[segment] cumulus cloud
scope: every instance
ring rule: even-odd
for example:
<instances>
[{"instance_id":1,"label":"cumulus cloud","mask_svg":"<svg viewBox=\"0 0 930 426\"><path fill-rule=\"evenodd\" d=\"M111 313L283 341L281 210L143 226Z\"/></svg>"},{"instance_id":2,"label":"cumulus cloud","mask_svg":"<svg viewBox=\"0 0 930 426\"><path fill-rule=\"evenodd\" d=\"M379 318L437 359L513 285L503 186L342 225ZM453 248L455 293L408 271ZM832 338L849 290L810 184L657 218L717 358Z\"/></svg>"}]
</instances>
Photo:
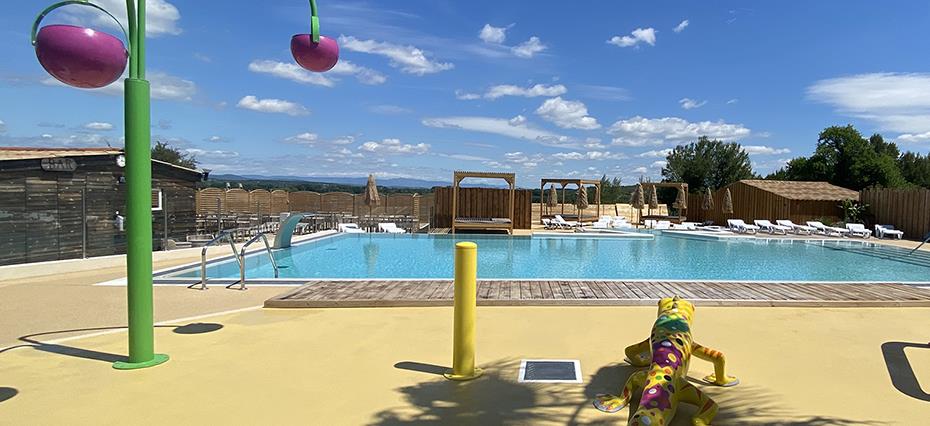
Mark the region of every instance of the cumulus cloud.
<instances>
[{"instance_id":1,"label":"cumulus cloud","mask_svg":"<svg viewBox=\"0 0 930 426\"><path fill-rule=\"evenodd\" d=\"M407 46L372 40L360 40L351 36L339 36L340 47L346 50L383 56L389 59L390 66L398 68L403 72L420 76L453 69L454 64L436 61L429 58L426 52L413 46Z\"/></svg>"},{"instance_id":2,"label":"cumulus cloud","mask_svg":"<svg viewBox=\"0 0 930 426\"><path fill-rule=\"evenodd\" d=\"M743 145L742 147L748 154L753 155L773 155L786 154L791 152L790 149L784 148L775 148L767 146L749 145Z\"/></svg>"},{"instance_id":3,"label":"cumulus cloud","mask_svg":"<svg viewBox=\"0 0 930 426\"><path fill-rule=\"evenodd\" d=\"M387 77L381 73L373 69L358 65L352 62L342 59L327 73L339 75L350 75L355 77L360 83L370 85L378 85L383 84L387 81Z\"/></svg>"},{"instance_id":4,"label":"cumulus cloud","mask_svg":"<svg viewBox=\"0 0 930 426\"><path fill-rule=\"evenodd\" d=\"M165 35L178 35L182 33L179 23L181 16L176 6L165 0L146 0L146 35L150 37L157 37ZM95 10L85 7L61 9L62 15L67 21L77 24L88 26L100 26L119 31L115 23L108 17ZM112 13L124 28L128 28L126 2L122 0L97 0L93 2Z\"/></svg>"},{"instance_id":5,"label":"cumulus cloud","mask_svg":"<svg viewBox=\"0 0 930 426\"><path fill-rule=\"evenodd\" d=\"M83 127L88 130L105 131L111 130L114 128L113 124L106 122L88 122Z\"/></svg>"},{"instance_id":6,"label":"cumulus cloud","mask_svg":"<svg viewBox=\"0 0 930 426\"><path fill-rule=\"evenodd\" d=\"M228 140L227 139L221 136L217 135L213 135L204 139L204 141L208 142L217 143L225 142Z\"/></svg>"},{"instance_id":7,"label":"cumulus cloud","mask_svg":"<svg viewBox=\"0 0 930 426\"><path fill-rule=\"evenodd\" d=\"M751 130L740 124L733 124L720 121L713 122L709 121L691 122L678 117L648 118L637 116L632 118L616 121L607 132L613 136L613 145L636 146L641 146L653 144L678 143L696 139L702 136L727 141L731 141L751 135Z\"/></svg>"},{"instance_id":8,"label":"cumulus cloud","mask_svg":"<svg viewBox=\"0 0 930 426\"><path fill-rule=\"evenodd\" d=\"M159 71L149 71L146 76L150 84L150 94L152 99L161 100L188 101L192 100L197 91L197 87L195 83L191 81ZM110 85L99 89L91 89L93 93L98 93L115 96L123 96L123 85L120 80ZM45 85L66 87L65 84L51 77L48 77L40 82ZM129 75L124 73L122 79Z\"/></svg>"},{"instance_id":9,"label":"cumulus cloud","mask_svg":"<svg viewBox=\"0 0 930 426\"><path fill-rule=\"evenodd\" d=\"M650 167L654 168L659 169L663 168L667 166L667 161L662 160L658 160L653 162L650 166Z\"/></svg>"},{"instance_id":10,"label":"cumulus cloud","mask_svg":"<svg viewBox=\"0 0 930 426\"><path fill-rule=\"evenodd\" d=\"M656 41L656 31L650 27L648 28L638 28L632 31L631 35L619 36L615 36L608 40L607 43L621 47L630 47L639 45L641 43L649 44L650 46L654 46Z\"/></svg>"},{"instance_id":11,"label":"cumulus cloud","mask_svg":"<svg viewBox=\"0 0 930 426\"><path fill-rule=\"evenodd\" d=\"M319 139L318 134L309 132L306 132L285 138L285 142L290 143L298 144L311 145L315 144Z\"/></svg>"},{"instance_id":12,"label":"cumulus cloud","mask_svg":"<svg viewBox=\"0 0 930 426\"><path fill-rule=\"evenodd\" d=\"M438 128L463 130L500 135L513 138L527 140L556 145L568 142L568 138L545 130L539 129L527 123L525 117L519 116L512 119L505 119L488 117L459 116L455 117L427 118L421 121L424 126Z\"/></svg>"},{"instance_id":13,"label":"cumulus cloud","mask_svg":"<svg viewBox=\"0 0 930 426\"><path fill-rule=\"evenodd\" d=\"M552 157L561 160L586 160L590 161L609 160L619 160L628 158L627 156L621 153L612 153L608 151L590 151L586 152L561 152L552 154Z\"/></svg>"},{"instance_id":14,"label":"cumulus cloud","mask_svg":"<svg viewBox=\"0 0 930 426\"><path fill-rule=\"evenodd\" d=\"M579 101L570 101L564 100L560 97L556 97L545 101L536 111L538 115L562 128L589 130L597 129L601 126L594 117L588 116L588 112L585 104Z\"/></svg>"},{"instance_id":15,"label":"cumulus cloud","mask_svg":"<svg viewBox=\"0 0 930 426\"><path fill-rule=\"evenodd\" d=\"M512 53L516 56L522 58L531 58L537 54L547 49L547 46L543 44L538 36L532 36L530 39L511 48Z\"/></svg>"},{"instance_id":16,"label":"cumulus cloud","mask_svg":"<svg viewBox=\"0 0 930 426\"><path fill-rule=\"evenodd\" d=\"M728 105L735 104L739 102L739 99L735 98L731 99L730 99L725 103Z\"/></svg>"},{"instance_id":17,"label":"cumulus cloud","mask_svg":"<svg viewBox=\"0 0 930 426\"><path fill-rule=\"evenodd\" d=\"M399 139L387 138L379 142L373 141L368 141L361 145L358 149L369 152L387 154L424 154L429 151L430 145L425 143L411 144L403 144Z\"/></svg>"},{"instance_id":18,"label":"cumulus cloud","mask_svg":"<svg viewBox=\"0 0 930 426\"><path fill-rule=\"evenodd\" d=\"M896 141L908 143L920 143L930 141L930 131L927 132L914 134L907 133L900 135L896 140ZM2 131L2 126L0 126L0 131Z\"/></svg>"},{"instance_id":19,"label":"cumulus cloud","mask_svg":"<svg viewBox=\"0 0 930 426\"><path fill-rule=\"evenodd\" d=\"M496 99L507 96L529 97L538 97L543 96L548 97L561 95L567 92L566 86L560 84L556 85L551 85L537 84L527 88L512 85L500 85L492 86L483 96L488 99Z\"/></svg>"},{"instance_id":20,"label":"cumulus cloud","mask_svg":"<svg viewBox=\"0 0 930 426\"><path fill-rule=\"evenodd\" d=\"M481 95L475 93L465 92L460 90L456 90L455 93L456 98L460 100L476 100L481 98Z\"/></svg>"},{"instance_id":21,"label":"cumulus cloud","mask_svg":"<svg viewBox=\"0 0 930 426\"><path fill-rule=\"evenodd\" d=\"M707 104L707 101L699 101L688 98L683 98L679 100L679 103L682 108L687 110L699 108Z\"/></svg>"},{"instance_id":22,"label":"cumulus cloud","mask_svg":"<svg viewBox=\"0 0 930 426\"><path fill-rule=\"evenodd\" d=\"M479 38L487 43L502 44L506 39L506 32L511 26L503 27L494 27L489 24L485 24L483 28L479 31Z\"/></svg>"},{"instance_id":23,"label":"cumulus cloud","mask_svg":"<svg viewBox=\"0 0 930 426\"><path fill-rule=\"evenodd\" d=\"M295 116L306 115L310 112L303 106L296 103L284 100L271 98L265 99L260 99L253 95L248 95L239 100L237 106L241 108L260 112L271 113L280 113Z\"/></svg>"},{"instance_id":24,"label":"cumulus cloud","mask_svg":"<svg viewBox=\"0 0 930 426\"><path fill-rule=\"evenodd\" d=\"M655 150L648 151L638 154L637 157L644 158L663 158L668 156L673 150L670 147L669 149Z\"/></svg>"},{"instance_id":25,"label":"cumulus cloud","mask_svg":"<svg viewBox=\"0 0 930 426\"><path fill-rule=\"evenodd\" d=\"M672 30L676 33L680 33L689 26L690 22L686 19L682 21Z\"/></svg>"},{"instance_id":26,"label":"cumulus cloud","mask_svg":"<svg viewBox=\"0 0 930 426\"><path fill-rule=\"evenodd\" d=\"M280 62L271 60L254 60L249 64L248 69L253 72L266 74L300 83L318 85L328 87L334 86L334 81L320 73L314 73L304 69L297 64Z\"/></svg>"},{"instance_id":27,"label":"cumulus cloud","mask_svg":"<svg viewBox=\"0 0 930 426\"><path fill-rule=\"evenodd\" d=\"M637 167L630 172L640 174L644 174L648 173L648 169L645 167Z\"/></svg>"},{"instance_id":28,"label":"cumulus cloud","mask_svg":"<svg viewBox=\"0 0 930 426\"><path fill-rule=\"evenodd\" d=\"M930 131L930 73L869 73L821 80L808 87L807 94L810 99L831 105L836 108L838 112L877 123L882 129L911 135Z\"/></svg>"}]
</instances>

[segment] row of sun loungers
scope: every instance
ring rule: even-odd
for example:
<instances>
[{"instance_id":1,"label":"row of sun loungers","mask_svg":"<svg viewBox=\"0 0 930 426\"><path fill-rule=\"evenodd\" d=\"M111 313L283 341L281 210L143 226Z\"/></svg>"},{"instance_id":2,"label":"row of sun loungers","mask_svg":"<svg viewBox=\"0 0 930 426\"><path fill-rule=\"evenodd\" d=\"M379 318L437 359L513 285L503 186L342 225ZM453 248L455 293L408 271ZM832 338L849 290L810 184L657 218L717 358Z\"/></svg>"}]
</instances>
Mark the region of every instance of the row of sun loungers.
<instances>
[{"instance_id":1,"label":"row of sun loungers","mask_svg":"<svg viewBox=\"0 0 930 426\"><path fill-rule=\"evenodd\" d=\"M728 229L733 232L754 234L758 232L766 232L770 234L780 234L785 235L792 233L799 235L810 235L814 234L843 237L853 236L863 238L870 238L874 232L862 224L850 223L843 228L826 225L819 221L807 221L805 225L796 224L789 220L777 220L774 224L768 220L754 220L754 224L748 224L740 219L727 219ZM880 238L893 237L900 239L904 233L890 225L875 225L875 235Z\"/></svg>"},{"instance_id":2,"label":"row of sun loungers","mask_svg":"<svg viewBox=\"0 0 930 426\"><path fill-rule=\"evenodd\" d=\"M379 232L382 232L396 234L401 234L406 233L406 230L400 228L394 223L389 222L387 223L379 223L378 228ZM354 223L340 223L337 228L337 232L348 233L364 233L367 232Z\"/></svg>"}]
</instances>

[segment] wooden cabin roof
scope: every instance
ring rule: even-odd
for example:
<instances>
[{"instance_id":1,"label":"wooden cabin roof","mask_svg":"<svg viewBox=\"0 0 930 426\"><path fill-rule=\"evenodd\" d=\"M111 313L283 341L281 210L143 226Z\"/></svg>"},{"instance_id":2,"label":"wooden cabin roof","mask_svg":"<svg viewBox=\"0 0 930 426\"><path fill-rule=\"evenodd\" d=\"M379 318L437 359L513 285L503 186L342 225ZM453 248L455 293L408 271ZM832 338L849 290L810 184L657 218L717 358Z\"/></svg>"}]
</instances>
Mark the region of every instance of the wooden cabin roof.
<instances>
[{"instance_id":1,"label":"wooden cabin roof","mask_svg":"<svg viewBox=\"0 0 930 426\"><path fill-rule=\"evenodd\" d=\"M856 191L830 184L831 183L820 181L790 181L768 180L742 180L738 182L793 200L830 201L838 201L848 199L859 200L859 193Z\"/></svg>"},{"instance_id":2,"label":"wooden cabin roof","mask_svg":"<svg viewBox=\"0 0 930 426\"><path fill-rule=\"evenodd\" d=\"M48 158L82 157L103 156L115 156L124 154L124 150L120 148L104 147L80 148L52 147L50 148L38 147L0 147L0 161L33 160ZM199 180L203 177L205 172L200 170L192 169L174 164L152 159L153 163L183 172L189 173L197 176L195 180Z\"/></svg>"}]
</instances>

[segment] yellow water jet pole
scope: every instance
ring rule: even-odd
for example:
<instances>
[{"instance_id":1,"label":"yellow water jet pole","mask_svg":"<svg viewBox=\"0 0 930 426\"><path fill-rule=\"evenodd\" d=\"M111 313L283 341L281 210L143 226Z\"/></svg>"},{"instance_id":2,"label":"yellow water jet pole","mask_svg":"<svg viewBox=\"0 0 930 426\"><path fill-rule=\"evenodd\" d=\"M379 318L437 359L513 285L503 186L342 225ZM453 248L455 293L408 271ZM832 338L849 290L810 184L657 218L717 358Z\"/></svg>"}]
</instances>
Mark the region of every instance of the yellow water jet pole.
<instances>
[{"instance_id":1,"label":"yellow water jet pole","mask_svg":"<svg viewBox=\"0 0 930 426\"><path fill-rule=\"evenodd\" d=\"M477 245L472 242L460 242L455 245L454 266L454 322L453 371L444 375L447 379L462 381L470 380L481 376L482 371L475 366L476 332L475 334L476 314Z\"/></svg>"}]
</instances>

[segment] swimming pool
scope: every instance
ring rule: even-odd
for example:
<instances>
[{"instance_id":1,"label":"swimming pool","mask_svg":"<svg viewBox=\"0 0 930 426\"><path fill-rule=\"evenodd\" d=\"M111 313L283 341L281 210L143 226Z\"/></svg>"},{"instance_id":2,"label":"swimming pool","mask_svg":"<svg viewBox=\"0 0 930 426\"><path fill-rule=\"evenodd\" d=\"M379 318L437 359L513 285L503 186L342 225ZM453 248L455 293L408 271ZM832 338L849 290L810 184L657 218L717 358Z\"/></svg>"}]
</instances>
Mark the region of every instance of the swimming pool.
<instances>
[{"instance_id":1,"label":"swimming pool","mask_svg":"<svg viewBox=\"0 0 930 426\"><path fill-rule=\"evenodd\" d=\"M659 234L653 239L592 238L538 236L524 237L469 235L434 235L340 234L303 243L274 252L280 271L280 278L333 279L432 279L453 277L453 245L459 241L475 241L478 246L478 277L489 279L720 280L851 282L856 281L881 282L930 282L930 255L919 253L906 258L907 250L860 241L735 239L731 241L684 238ZM266 254L260 252L246 257L246 270L248 279L273 279L274 273ZM234 259L210 264L207 271L210 278L239 278L239 268ZM169 273L170 277L199 278L199 266Z\"/></svg>"}]
</instances>

